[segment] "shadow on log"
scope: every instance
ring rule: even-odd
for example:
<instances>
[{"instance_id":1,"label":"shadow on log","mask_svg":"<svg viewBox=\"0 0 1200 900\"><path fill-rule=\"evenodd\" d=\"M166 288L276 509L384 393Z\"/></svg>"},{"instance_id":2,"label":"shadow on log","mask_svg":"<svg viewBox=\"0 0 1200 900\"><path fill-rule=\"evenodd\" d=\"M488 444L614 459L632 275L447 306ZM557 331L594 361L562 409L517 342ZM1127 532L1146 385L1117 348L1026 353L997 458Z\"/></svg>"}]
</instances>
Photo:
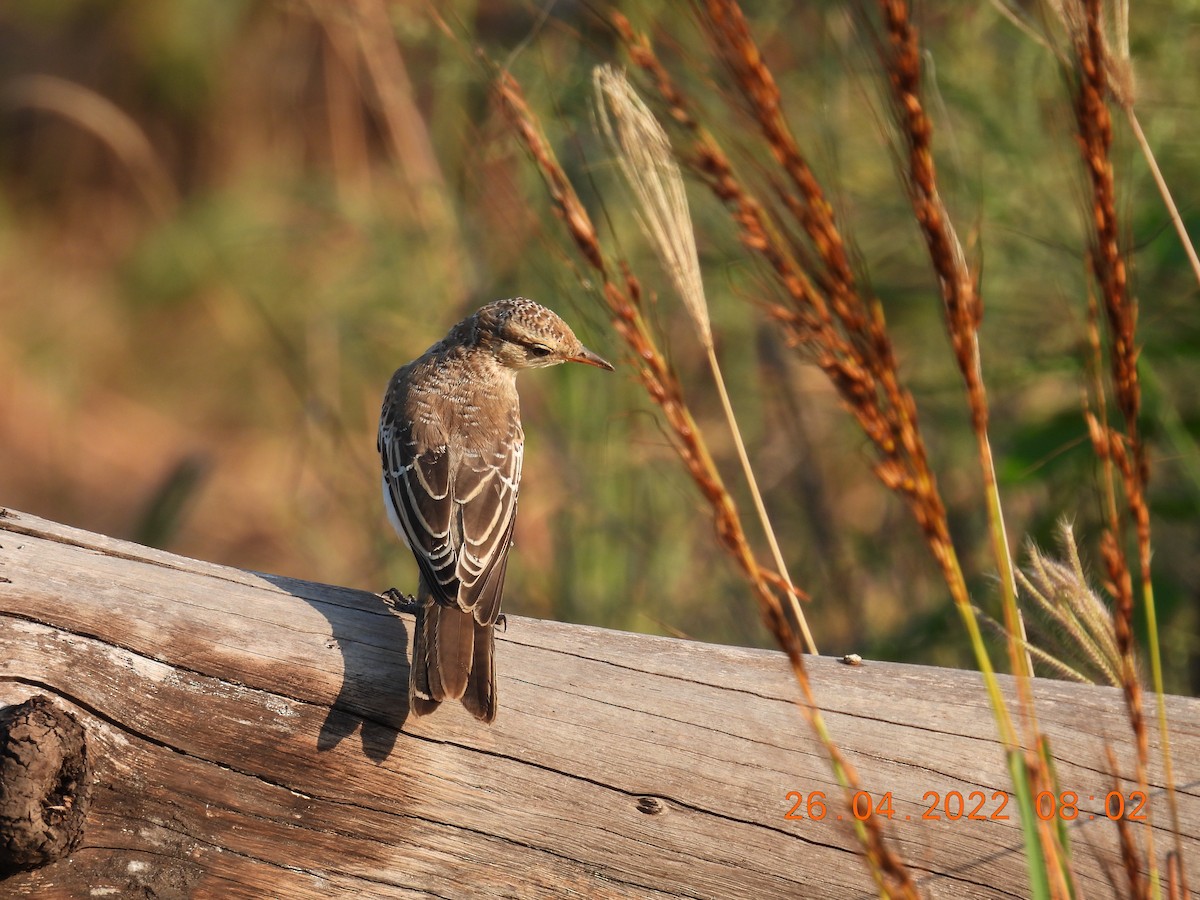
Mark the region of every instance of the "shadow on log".
<instances>
[{"instance_id":1,"label":"shadow on log","mask_svg":"<svg viewBox=\"0 0 1200 900\"><path fill-rule=\"evenodd\" d=\"M317 740L318 751L329 751L358 730L363 752L372 762L383 763L391 753L408 714L409 630L411 623L391 614L386 604L375 595L358 593L355 602L360 607L364 604L375 613L364 622L360 617L347 614L346 605L329 603L321 586L278 576L262 575L267 582L310 604L328 623L330 638L326 645L340 651L343 675L339 693L330 706Z\"/></svg>"},{"instance_id":2,"label":"shadow on log","mask_svg":"<svg viewBox=\"0 0 1200 900\"><path fill-rule=\"evenodd\" d=\"M783 655L511 617L497 644L501 709L494 727L481 726L455 703L424 719L405 721L409 617L395 614L374 594L205 564L9 511L0 521L0 707L45 694L84 725L95 772L83 838L69 858L0 880L4 896L442 897L875 897L824 756L793 706L796 690ZM976 673L866 661L860 668L813 658L811 677L833 736L859 773L874 815L892 814L886 827L926 897L1011 898L1028 894L1020 825L981 681ZM1050 739L1061 787L1078 795L1078 818L1068 824L1081 896L1114 897L1107 873L1121 872L1115 828L1105 815L1104 797L1117 789L1133 813L1135 786L1109 773L1104 745L1112 745L1124 776L1132 771L1133 751L1119 691L1038 680L1039 723ZM1194 873L1200 823L1200 700L1168 698L1186 851ZM1171 840L1156 758L1146 822L1130 823L1141 842L1152 827L1160 854Z\"/></svg>"}]
</instances>

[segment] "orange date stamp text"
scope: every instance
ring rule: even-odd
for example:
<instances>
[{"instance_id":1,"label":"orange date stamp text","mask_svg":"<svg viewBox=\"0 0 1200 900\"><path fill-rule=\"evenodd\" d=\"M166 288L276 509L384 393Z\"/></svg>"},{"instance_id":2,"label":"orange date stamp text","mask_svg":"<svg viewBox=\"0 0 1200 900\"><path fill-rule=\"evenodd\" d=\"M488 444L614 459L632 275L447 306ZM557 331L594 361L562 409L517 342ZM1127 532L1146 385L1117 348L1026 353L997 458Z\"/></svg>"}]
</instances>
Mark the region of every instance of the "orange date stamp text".
<instances>
[{"instance_id":1,"label":"orange date stamp text","mask_svg":"<svg viewBox=\"0 0 1200 900\"><path fill-rule=\"evenodd\" d=\"M923 812L905 814L897 811L891 790L878 796L867 791L858 791L852 796L851 811L854 819L864 821L874 816L891 820L960 821L1007 821L1011 818L1007 811L1010 795L1001 789L989 792L974 790L966 793L956 790L944 792L929 790L922 795ZM1146 797L1144 791L1134 790L1127 794L1113 790L1104 795L1088 795L1089 803L1102 802L1102 811L1092 812L1080 809L1081 796L1075 791L1042 791L1035 797L1035 807L1038 818L1045 821L1056 819L1067 821L1102 818L1113 820L1146 821ZM784 819L822 821L828 818L843 820L845 815L830 809L830 802L823 791L804 792L794 790L786 792L785 799L789 807L784 813Z\"/></svg>"}]
</instances>

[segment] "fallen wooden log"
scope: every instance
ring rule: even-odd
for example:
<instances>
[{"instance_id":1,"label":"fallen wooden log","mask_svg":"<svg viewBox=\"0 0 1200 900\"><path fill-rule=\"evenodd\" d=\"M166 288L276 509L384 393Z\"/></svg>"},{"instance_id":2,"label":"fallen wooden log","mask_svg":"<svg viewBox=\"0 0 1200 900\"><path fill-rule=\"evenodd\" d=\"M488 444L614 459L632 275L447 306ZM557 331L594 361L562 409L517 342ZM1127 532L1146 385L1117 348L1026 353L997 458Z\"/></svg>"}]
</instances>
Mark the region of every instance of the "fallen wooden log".
<instances>
[{"instance_id":1,"label":"fallen wooden log","mask_svg":"<svg viewBox=\"0 0 1200 900\"><path fill-rule=\"evenodd\" d=\"M0 880L3 896L308 897L868 897L876 895L824 756L795 708L796 687L782 655L512 617L498 640L500 715L493 727L482 726L455 703L424 719L405 721L410 620L370 593L227 568L96 535L7 510L0 519L0 707L45 694L84 725L94 774L83 840L68 858ZM927 897L1022 898L1028 885L1016 805L980 678L971 672L866 661L860 668L814 657L808 667L831 732L862 780L860 813L886 817L885 830ZM1172 842L1156 752L1151 795L1141 800L1129 780L1133 751L1121 695L1114 690L1037 680L1039 726L1050 738L1061 788L1077 795L1077 817L1068 824L1081 896L1112 897L1123 880L1115 827L1105 814L1105 796L1114 793L1141 844L1151 828L1160 859ZM1195 882L1200 836L1200 701L1172 696L1168 700L1184 843ZM1124 780L1114 780L1104 746L1114 748ZM1049 813L1070 812L1057 797Z\"/></svg>"}]
</instances>

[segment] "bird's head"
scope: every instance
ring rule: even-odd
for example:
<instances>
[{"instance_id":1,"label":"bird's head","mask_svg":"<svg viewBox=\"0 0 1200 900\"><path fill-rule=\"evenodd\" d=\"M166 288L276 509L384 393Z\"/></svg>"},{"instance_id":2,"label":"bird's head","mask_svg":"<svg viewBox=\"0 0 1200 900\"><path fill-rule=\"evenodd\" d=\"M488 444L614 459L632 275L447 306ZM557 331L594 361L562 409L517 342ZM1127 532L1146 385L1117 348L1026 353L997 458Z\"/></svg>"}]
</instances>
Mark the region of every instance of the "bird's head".
<instances>
[{"instance_id":1,"label":"bird's head","mask_svg":"<svg viewBox=\"0 0 1200 900\"><path fill-rule=\"evenodd\" d=\"M502 365L515 370L552 366L566 362L579 362L611 371L615 368L601 357L584 347L567 324L555 313L531 300L519 297L491 302L474 313L476 337L480 346L487 348Z\"/></svg>"}]
</instances>

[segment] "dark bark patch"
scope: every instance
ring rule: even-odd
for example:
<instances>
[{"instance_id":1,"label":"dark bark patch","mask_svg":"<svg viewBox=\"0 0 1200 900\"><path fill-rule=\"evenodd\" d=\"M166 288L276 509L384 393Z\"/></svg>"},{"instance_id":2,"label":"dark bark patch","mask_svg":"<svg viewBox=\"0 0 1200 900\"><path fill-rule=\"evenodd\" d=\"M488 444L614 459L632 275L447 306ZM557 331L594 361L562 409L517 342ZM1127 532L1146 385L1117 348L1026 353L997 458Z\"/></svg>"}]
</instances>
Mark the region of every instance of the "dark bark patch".
<instances>
[{"instance_id":1,"label":"dark bark patch","mask_svg":"<svg viewBox=\"0 0 1200 900\"><path fill-rule=\"evenodd\" d=\"M89 799L91 767L88 759L84 729L74 716L56 706L50 699L40 694L23 703L0 710L0 875L39 867L69 855L82 838Z\"/></svg>"}]
</instances>

